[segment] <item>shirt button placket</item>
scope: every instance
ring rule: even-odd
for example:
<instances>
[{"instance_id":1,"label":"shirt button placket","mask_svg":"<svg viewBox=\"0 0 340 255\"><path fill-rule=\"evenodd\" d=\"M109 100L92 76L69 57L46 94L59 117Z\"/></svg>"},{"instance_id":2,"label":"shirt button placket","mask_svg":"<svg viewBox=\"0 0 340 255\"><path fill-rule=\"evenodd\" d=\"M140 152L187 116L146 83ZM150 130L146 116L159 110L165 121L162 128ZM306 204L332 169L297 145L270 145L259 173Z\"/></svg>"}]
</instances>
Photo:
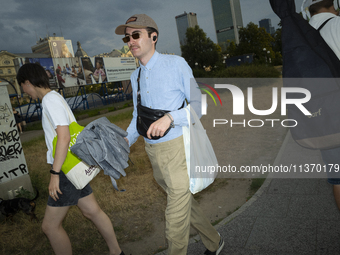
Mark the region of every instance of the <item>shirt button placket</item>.
<instances>
[{"instance_id":1,"label":"shirt button placket","mask_svg":"<svg viewBox=\"0 0 340 255\"><path fill-rule=\"evenodd\" d=\"M150 77L148 77L149 75L149 69L146 68L145 70L146 80L145 78L146 88L146 94L147 94L146 96L148 100L149 104L152 104L151 103L151 100L149 91L150 87L150 82L148 78ZM149 108L152 108L152 106L150 105Z\"/></svg>"}]
</instances>

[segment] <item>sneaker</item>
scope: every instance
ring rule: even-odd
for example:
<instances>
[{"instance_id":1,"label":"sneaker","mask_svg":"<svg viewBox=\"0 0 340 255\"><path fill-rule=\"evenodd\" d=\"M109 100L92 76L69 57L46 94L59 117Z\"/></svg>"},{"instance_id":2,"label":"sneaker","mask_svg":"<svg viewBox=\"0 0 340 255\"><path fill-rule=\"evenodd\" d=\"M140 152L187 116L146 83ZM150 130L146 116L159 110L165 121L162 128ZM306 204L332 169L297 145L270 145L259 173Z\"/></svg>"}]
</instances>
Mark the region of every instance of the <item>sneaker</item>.
<instances>
[{"instance_id":1,"label":"sneaker","mask_svg":"<svg viewBox=\"0 0 340 255\"><path fill-rule=\"evenodd\" d=\"M207 249L204 254L207 255L216 255L220 254L220 253L224 246L224 241L222 237L220 235L219 247L217 250L218 251L211 252L211 251ZM217 234L221 235L219 233Z\"/></svg>"}]
</instances>

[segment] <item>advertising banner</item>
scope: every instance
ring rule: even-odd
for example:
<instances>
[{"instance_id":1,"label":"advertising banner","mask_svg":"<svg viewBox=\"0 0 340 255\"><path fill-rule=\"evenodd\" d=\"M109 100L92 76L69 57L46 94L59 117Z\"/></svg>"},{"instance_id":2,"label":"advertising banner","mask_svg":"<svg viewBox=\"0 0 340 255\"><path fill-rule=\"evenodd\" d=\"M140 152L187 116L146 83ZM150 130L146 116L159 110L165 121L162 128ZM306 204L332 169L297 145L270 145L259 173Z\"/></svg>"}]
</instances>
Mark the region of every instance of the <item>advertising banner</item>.
<instances>
[{"instance_id":1,"label":"advertising banner","mask_svg":"<svg viewBox=\"0 0 340 255\"><path fill-rule=\"evenodd\" d=\"M74 53L71 40L51 40L50 42L50 46L53 58L70 58L74 57Z\"/></svg>"},{"instance_id":2,"label":"advertising banner","mask_svg":"<svg viewBox=\"0 0 340 255\"><path fill-rule=\"evenodd\" d=\"M45 69L50 81L50 85L52 89L71 87L104 83L107 82L113 82L129 80L132 73L136 68L136 63L134 58L107 58L97 57L93 58L85 57L82 58L74 57L68 58L20 58L15 60L16 66L16 72L24 63L38 63Z\"/></svg>"},{"instance_id":3,"label":"advertising banner","mask_svg":"<svg viewBox=\"0 0 340 255\"><path fill-rule=\"evenodd\" d=\"M105 82L114 82L118 81L129 80L132 72L136 69L135 59L131 57L129 58L106 58L97 57L93 58L81 58L86 84L95 84Z\"/></svg>"},{"instance_id":4,"label":"advertising banner","mask_svg":"<svg viewBox=\"0 0 340 255\"><path fill-rule=\"evenodd\" d=\"M106 68L108 80L110 82L126 80L129 80L130 78L131 73L136 69L136 66L135 59L131 57L129 58L105 58L104 61Z\"/></svg>"}]
</instances>

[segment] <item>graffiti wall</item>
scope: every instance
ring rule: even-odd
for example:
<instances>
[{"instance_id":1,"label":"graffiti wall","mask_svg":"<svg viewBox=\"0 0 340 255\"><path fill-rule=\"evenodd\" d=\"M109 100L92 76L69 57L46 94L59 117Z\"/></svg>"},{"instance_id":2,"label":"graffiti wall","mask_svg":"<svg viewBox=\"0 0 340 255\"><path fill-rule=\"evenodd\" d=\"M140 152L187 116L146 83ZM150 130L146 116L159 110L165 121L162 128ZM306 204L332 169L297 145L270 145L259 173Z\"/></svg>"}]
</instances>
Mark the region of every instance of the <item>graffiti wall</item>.
<instances>
[{"instance_id":1,"label":"graffiti wall","mask_svg":"<svg viewBox=\"0 0 340 255\"><path fill-rule=\"evenodd\" d=\"M14 180L25 175L28 175L28 171L21 143L12 108L9 99L7 88L4 86L0 86L0 189L4 189L1 185Z\"/></svg>"}]
</instances>

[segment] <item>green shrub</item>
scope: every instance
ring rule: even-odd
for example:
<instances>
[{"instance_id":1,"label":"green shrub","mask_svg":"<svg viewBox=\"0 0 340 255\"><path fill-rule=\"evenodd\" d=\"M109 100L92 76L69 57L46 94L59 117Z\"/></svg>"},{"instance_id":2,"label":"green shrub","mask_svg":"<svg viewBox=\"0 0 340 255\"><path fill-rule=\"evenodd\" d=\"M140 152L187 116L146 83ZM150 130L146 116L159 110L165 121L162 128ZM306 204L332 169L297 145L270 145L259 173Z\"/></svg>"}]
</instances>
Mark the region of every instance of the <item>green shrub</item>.
<instances>
[{"instance_id":1,"label":"green shrub","mask_svg":"<svg viewBox=\"0 0 340 255\"><path fill-rule=\"evenodd\" d=\"M280 78L281 72L277 70L274 66L269 65L257 64L243 64L245 65L238 66L228 67L224 69L214 70L216 71L207 72L203 70L193 70L194 77L199 78Z\"/></svg>"}]
</instances>

